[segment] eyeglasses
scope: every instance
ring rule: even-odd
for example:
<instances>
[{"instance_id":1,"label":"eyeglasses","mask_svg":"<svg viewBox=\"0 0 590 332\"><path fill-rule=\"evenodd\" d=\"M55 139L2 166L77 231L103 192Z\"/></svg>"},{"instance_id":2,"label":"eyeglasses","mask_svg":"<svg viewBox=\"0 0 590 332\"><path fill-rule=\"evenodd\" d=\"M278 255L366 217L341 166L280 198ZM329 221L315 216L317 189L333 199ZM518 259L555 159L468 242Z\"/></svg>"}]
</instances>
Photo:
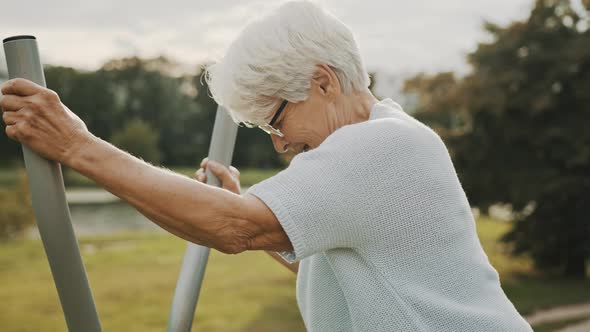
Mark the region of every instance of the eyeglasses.
<instances>
[{"instance_id":1,"label":"eyeglasses","mask_svg":"<svg viewBox=\"0 0 590 332\"><path fill-rule=\"evenodd\" d=\"M286 106L288 102L287 100L283 100L283 101L268 124L260 125L256 125L249 122L247 122L249 121L243 122L252 127L256 126L258 127L270 135L274 134L280 137L284 137L284 135L279 129L272 127Z\"/></svg>"}]
</instances>

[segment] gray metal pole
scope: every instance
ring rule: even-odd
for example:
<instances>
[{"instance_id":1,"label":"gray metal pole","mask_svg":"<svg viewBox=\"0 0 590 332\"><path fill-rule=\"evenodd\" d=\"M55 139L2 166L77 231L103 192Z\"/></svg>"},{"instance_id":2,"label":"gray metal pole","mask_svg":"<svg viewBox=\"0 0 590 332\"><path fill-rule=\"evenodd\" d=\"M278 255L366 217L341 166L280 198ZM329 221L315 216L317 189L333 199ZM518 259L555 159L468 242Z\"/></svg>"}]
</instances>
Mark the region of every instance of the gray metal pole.
<instances>
[{"instance_id":1,"label":"gray metal pole","mask_svg":"<svg viewBox=\"0 0 590 332\"><path fill-rule=\"evenodd\" d=\"M34 212L41 237L53 276L69 331L73 332L84 331L102 331L71 222L65 192L60 164L43 158L31 150L24 144L22 147ZM46 87L44 74L39 55L36 39L32 36L16 36L3 39L3 44L10 78L24 78Z\"/></svg>"},{"instance_id":2,"label":"gray metal pole","mask_svg":"<svg viewBox=\"0 0 590 332\"><path fill-rule=\"evenodd\" d=\"M167 332L189 332L191 328L209 254L209 248L194 244L189 243L185 254L171 307L169 318ZM209 152L209 160L215 160L227 166L231 164L235 141L238 128L229 115L222 107L218 107ZM207 184L219 187L222 183L207 169Z\"/></svg>"}]
</instances>

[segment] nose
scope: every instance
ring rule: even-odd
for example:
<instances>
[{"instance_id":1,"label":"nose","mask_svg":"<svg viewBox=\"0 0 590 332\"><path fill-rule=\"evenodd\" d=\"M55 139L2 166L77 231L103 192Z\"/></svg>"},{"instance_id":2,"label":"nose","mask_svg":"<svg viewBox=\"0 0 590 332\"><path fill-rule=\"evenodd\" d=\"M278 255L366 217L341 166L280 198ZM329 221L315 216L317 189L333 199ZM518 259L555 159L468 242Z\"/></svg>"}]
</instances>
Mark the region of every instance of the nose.
<instances>
[{"instance_id":1,"label":"nose","mask_svg":"<svg viewBox=\"0 0 590 332\"><path fill-rule=\"evenodd\" d=\"M278 153L283 153L287 151L289 147L289 145L287 141L282 137L275 135L271 134L271 138L273 145L275 149Z\"/></svg>"}]
</instances>

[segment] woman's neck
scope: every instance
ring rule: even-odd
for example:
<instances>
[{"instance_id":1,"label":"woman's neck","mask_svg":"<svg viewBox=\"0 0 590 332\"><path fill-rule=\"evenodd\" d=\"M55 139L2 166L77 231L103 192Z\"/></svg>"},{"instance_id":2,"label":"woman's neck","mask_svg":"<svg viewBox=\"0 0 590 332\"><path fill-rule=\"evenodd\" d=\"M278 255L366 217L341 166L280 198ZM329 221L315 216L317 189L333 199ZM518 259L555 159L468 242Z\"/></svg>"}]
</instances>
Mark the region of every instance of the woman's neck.
<instances>
[{"instance_id":1,"label":"woman's neck","mask_svg":"<svg viewBox=\"0 0 590 332\"><path fill-rule=\"evenodd\" d=\"M371 92L368 88L365 91L359 92L349 95L343 95L339 103L337 103L337 107L339 127L346 125L362 122L368 120L372 109L375 103L379 101Z\"/></svg>"}]
</instances>

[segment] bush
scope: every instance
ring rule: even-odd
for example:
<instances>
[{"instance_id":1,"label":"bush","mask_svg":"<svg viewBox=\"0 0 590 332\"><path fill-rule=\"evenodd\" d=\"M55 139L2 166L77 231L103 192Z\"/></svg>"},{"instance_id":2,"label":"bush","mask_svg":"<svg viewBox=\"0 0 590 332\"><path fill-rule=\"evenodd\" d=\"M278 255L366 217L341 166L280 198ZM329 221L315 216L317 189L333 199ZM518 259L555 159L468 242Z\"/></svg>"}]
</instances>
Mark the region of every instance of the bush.
<instances>
[{"instance_id":1,"label":"bush","mask_svg":"<svg viewBox=\"0 0 590 332\"><path fill-rule=\"evenodd\" d=\"M25 230L34 224L34 216L31 203L25 171L21 169L18 173L19 181L11 188L0 190L0 215L0 240L22 236Z\"/></svg>"},{"instance_id":2,"label":"bush","mask_svg":"<svg viewBox=\"0 0 590 332\"><path fill-rule=\"evenodd\" d=\"M146 161L156 164L160 163L160 152L158 147L159 135L158 131L153 128L146 122L140 119L136 118L127 123L125 127L120 131L114 134L111 139L111 143L137 157L143 158Z\"/></svg>"}]
</instances>

